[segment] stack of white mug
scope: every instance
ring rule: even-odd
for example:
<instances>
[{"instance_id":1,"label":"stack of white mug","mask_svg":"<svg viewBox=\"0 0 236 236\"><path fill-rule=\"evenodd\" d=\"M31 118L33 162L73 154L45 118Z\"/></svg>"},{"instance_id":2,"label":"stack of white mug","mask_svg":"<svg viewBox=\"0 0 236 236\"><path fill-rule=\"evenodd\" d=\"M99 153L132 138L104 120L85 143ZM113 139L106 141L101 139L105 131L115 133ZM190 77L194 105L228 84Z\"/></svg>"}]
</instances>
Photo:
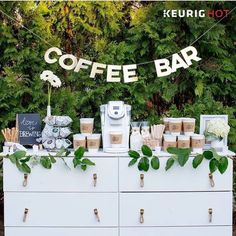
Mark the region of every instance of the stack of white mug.
<instances>
[{"instance_id":1,"label":"stack of white mug","mask_svg":"<svg viewBox=\"0 0 236 236\"><path fill-rule=\"evenodd\" d=\"M202 152L204 146L205 140L205 139L204 135L197 134L193 133L195 132L195 119L193 118L165 118L163 119L165 126L165 131L163 145L163 149L165 150L169 147L188 148L192 148L193 152L197 152L198 153Z\"/></svg>"},{"instance_id":2,"label":"stack of white mug","mask_svg":"<svg viewBox=\"0 0 236 236\"><path fill-rule=\"evenodd\" d=\"M73 144L74 150L75 150L82 146L82 147L87 148L89 152L94 153L94 152L98 152L100 145L101 134L99 134L93 133L94 125L94 118L81 118L80 121L80 134L74 134L73 137Z\"/></svg>"}]
</instances>

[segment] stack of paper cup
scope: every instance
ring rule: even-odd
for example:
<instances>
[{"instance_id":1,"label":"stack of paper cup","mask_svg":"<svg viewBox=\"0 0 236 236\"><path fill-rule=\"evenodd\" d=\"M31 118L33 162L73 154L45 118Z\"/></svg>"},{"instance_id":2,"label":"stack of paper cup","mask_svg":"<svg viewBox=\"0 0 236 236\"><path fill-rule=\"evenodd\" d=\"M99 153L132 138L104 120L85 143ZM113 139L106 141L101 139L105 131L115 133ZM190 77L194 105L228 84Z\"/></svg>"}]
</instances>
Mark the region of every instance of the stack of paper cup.
<instances>
[{"instance_id":1,"label":"stack of paper cup","mask_svg":"<svg viewBox=\"0 0 236 236\"><path fill-rule=\"evenodd\" d=\"M178 140L177 144L178 148L190 148L190 136L184 135L180 135L178 136Z\"/></svg>"},{"instance_id":2,"label":"stack of paper cup","mask_svg":"<svg viewBox=\"0 0 236 236\"><path fill-rule=\"evenodd\" d=\"M183 131L185 135L189 135L194 134L195 130L195 119L193 118L184 118L182 119L183 125Z\"/></svg>"},{"instance_id":3,"label":"stack of paper cup","mask_svg":"<svg viewBox=\"0 0 236 236\"><path fill-rule=\"evenodd\" d=\"M80 121L80 132L85 135L87 135L92 134L94 125L94 118L81 118Z\"/></svg>"},{"instance_id":4,"label":"stack of paper cup","mask_svg":"<svg viewBox=\"0 0 236 236\"><path fill-rule=\"evenodd\" d=\"M171 134L174 135L180 135L180 134L182 130L182 119L180 118L169 118L169 129Z\"/></svg>"},{"instance_id":5,"label":"stack of paper cup","mask_svg":"<svg viewBox=\"0 0 236 236\"><path fill-rule=\"evenodd\" d=\"M73 146L75 150L79 148L79 147L83 147L86 148L86 136L83 134L77 134L73 135Z\"/></svg>"},{"instance_id":6,"label":"stack of paper cup","mask_svg":"<svg viewBox=\"0 0 236 236\"><path fill-rule=\"evenodd\" d=\"M191 145L193 152L197 152L201 153L203 150L204 145L205 141L205 136L200 134L194 134L192 135L191 136Z\"/></svg>"},{"instance_id":7,"label":"stack of paper cup","mask_svg":"<svg viewBox=\"0 0 236 236\"><path fill-rule=\"evenodd\" d=\"M176 136L172 135L164 134L164 136L163 149L166 151L168 147L176 147L177 145L176 140Z\"/></svg>"},{"instance_id":8,"label":"stack of paper cup","mask_svg":"<svg viewBox=\"0 0 236 236\"><path fill-rule=\"evenodd\" d=\"M89 152L94 153L94 152L98 152L100 145L100 140L101 134L91 134L87 136L87 147Z\"/></svg>"}]
</instances>

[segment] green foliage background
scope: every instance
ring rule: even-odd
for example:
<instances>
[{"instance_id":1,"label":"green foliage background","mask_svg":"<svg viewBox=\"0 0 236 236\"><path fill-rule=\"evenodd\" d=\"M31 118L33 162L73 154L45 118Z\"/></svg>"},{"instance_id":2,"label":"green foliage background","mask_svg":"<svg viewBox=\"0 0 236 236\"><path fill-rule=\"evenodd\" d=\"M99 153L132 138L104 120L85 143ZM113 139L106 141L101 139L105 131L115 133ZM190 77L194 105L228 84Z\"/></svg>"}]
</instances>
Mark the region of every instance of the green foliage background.
<instances>
[{"instance_id":1,"label":"green foliage background","mask_svg":"<svg viewBox=\"0 0 236 236\"><path fill-rule=\"evenodd\" d=\"M85 70L78 73L62 70L57 63L50 65L45 63L43 57L45 52L50 46L23 28L21 23L50 44L61 48L68 53L94 61L110 64L129 64L143 62L166 57L186 47L218 20L210 17L200 18L163 18L163 9L232 9L236 4L232 2L70 2L0 2L0 9L19 21L15 23L0 12L0 129L14 125L16 113L29 112L38 112L44 117L46 112L47 100L47 88L38 77L43 70L50 69L63 80L63 87L53 91L52 100L53 114L67 114L73 118L73 132L79 132L79 117L96 116L96 127L99 131L99 106L107 101L119 99L123 100L132 106L132 120L142 120L147 119L153 122L158 122L162 116L185 116L196 117L198 127L200 114L228 114L231 131L229 136L230 148L236 151L236 122L235 118L236 106L236 53L236 11L222 21L194 45L197 49L202 60L185 70L179 70L170 76L157 78L154 63L138 67L139 81L131 84L117 83L106 83L106 72L94 80L89 78L89 70Z\"/></svg>"}]
</instances>

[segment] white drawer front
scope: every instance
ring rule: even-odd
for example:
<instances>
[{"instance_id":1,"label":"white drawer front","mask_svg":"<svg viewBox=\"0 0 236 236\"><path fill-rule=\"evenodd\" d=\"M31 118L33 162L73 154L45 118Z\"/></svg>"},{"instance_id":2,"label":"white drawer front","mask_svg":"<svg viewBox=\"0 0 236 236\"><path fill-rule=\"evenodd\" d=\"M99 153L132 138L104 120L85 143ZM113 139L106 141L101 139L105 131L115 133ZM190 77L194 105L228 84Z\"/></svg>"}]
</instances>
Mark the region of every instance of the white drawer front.
<instances>
[{"instance_id":1,"label":"white drawer front","mask_svg":"<svg viewBox=\"0 0 236 236\"><path fill-rule=\"evenodd\" d=\"M56 164L49 170L45 169L40 166L33 167L32 172L28 177L27 186L23 187L24 176L8 159L4 158L4 191L24 191L28 192L32 191L41 192L39 191L56 192L118 192L118 160L115 158L99 158L90 159L96 163L96 166L89 167L85 172L80 169L75 169L72 165L72 159L70 158L65 159L68 164L71 168L71 170L66 167L62 160L58 158ZM94 184L94 173L97 177L95 187Z\"/></svg>"},{"instance_id":2,"label":"white drawer front","mask_svg":"<svg viewBox=\"0 0 236 236\"><path fill-rule=\"evenodd\" d=\"M90 236L94 235L99 236L118 236L118 229L116 228L106 228L108 229L102 228L44 228L32 227L34 228L26 227L6 227L5 230L5 236L32 236L67 236L65 235L72 236Z\"/></svg>"},{"instance_id":3,"label":"white drawer front","mask_svg":"<svg viewBox=\"0 0 236 236\"><path fill-rule=\"evenodd\" d=\"M193 193L122 193L120 201L120 222L121 226L197 226L201 226L232 225L232 193L228 192L198 192ZM140 212L142 208L144 211L143 218L144 222L140 224ZM212 210L212 223L208 222L210 217L209 212L210 207Z\"/></svg>"},{"instance_id":4,"label":"white drawer front","mask_svg":"<svg viewBox=\"0 0 236 236\"><path fill-rule=\"evenodd\" d=\"M207 236L232 236L232 227L230 226L216 226L214 227L163 227L155 228L157 227L147 228L121 228L120 231L120 236L145 236L143 235L150 236L200 236L198 235Z\"/></svg>"},{"instance_id":5,"label":"white drawer front","mask_svg":"<svg viewBox=\"0 0 236 236\"><path fill-rule=\"evenodd\" d=\"M217 171L213 174L213 178L215 185L213 188L211 185L209 174L209 162L205 161L195 170L192 166L192 157L189 161L184 167L177 166L176 164L166 172L165 167L167 158L160 158L160 170L154 170L150 169L147 173L138 171L137 166L128 167L128 164L131 159L129 158L124 158L119 161L120 165L120 171L119 175L120 181L120 191L232 191L232 160L229 159L229 166L226 172L222 175ZM143 181L143 188L141 185L141 174L145 175L144 176Z\"/></svg>"},{"instance_id":6,"label":"white drawer front","mask_svg":"<svg viewBox=\"0 0 236 236\"><path fill-rule=\"evenodd\" d=\"M70 227L87 227L91 226L96 227L113 227L118 225L118 195L114 193L96 193L92 194L80 193L15 193L9 192L4 194L5 212L5 226L35 226ZM25 208L29 209L28 212L25 223L23 220ZM98 209L97 210L100 221L100 223L94 212L94 209Z\"/></svg>"}]
</instances>

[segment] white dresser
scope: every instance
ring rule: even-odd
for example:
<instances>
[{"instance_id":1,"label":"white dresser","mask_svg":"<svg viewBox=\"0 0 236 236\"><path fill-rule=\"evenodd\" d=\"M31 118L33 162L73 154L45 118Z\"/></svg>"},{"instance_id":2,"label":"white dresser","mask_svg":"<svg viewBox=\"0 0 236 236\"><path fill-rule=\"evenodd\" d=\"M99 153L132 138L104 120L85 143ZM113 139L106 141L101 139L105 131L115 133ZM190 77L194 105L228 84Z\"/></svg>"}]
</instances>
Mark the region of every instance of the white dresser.
<instances>
[{"instance_id":1,"label":"white dresser","mask_svg":"<svg viewBox=\"0 0 236 236\"><path fill-rule=\"evenodd\" d=\"M96 163L96 167L89 167L87 171L72 168L72 157L65 158L71 170L66 167L62 160L58 158L51 170L44 169L40 166L35 166L29 176L25 176L17 170L15 166L6 158L4 158L4 191L5 213L5 236L99 236L200 236L232 236L232 162L230 158L228 170L222 175L218 172L213 173L214 187L209 176L208 161L204 161L196 170L192 168L192 157L185 167L176 166L165 172L165 166L168 154L162 153L160 158L161 166L158 171L150 170L146 173L138 171L136 167L128 167L129 155L109 154L100 152L95 156L87 155ZM228 157L234 154L228 151Z\"/></svg>"}]
</instances>

